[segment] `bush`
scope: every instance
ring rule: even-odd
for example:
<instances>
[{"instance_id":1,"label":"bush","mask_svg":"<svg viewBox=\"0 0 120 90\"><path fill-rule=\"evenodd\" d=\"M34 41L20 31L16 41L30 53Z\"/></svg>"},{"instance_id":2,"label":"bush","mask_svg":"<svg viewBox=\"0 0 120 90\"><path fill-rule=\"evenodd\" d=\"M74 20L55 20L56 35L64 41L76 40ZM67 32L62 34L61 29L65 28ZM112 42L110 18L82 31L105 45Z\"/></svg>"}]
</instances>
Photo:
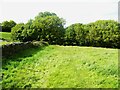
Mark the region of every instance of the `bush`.
<instances>
[{"instance_id":1,"label":"bush","mask_svg":"<svg viewBox=\"0 0 120 90\"><path fill-rule=\"evenodd\" d=\"M12 27L12 31L13 39L15 40L19 40L24 42L26 41L41 40L48 42L50 44L62 44L63 42L65 29L64 31L64 25L65 21L61 18L59 18L56 14L47 12L43 12L45 13L42 13L35 17L35 20L29 20L28 23L27 23L23 25L24 24L20 24L16 25L13 29Z\"/></svg>"},{"instance_id":2,"label":"bush","mask_svg":"<svg viewBox=\"0 0 120 90\"><path fill-rule=\"evenodd\" d=\"M120 44L120 31L119 27L120 29L120 24L118 24L118 22L111 20L99 20L94 23L92 23L88 24L89 28L89 41L90 45L94 46L107 47L113 47L111 48L116 47L118 48Z\"/></svg>"},{"instance_id":3,"label":"bush","mask_svg":"<svg viewBox=\"0 0 120 90\"><path fill-rule=\"evenodd\" d=\"M37 17L36 15L37 19L36 17L35 20L33 22L33 28L36 30L40 30L40 35L39 36L40 40L42 40L48 42L50 44L62 44L63 42L65 29L64 31L64 25L65 21L61 18L59 18L56 14L52 13L50 14L49 12L49 15L47 11L47 13L45 12L45 13L42 13L42 17L40 13ZM45 14L45 17L44 15Z\"/></svg>"},{"instance_id":4,"label":"bush","mask_svg":"<svg viewBox=\"0 0 120 90\"><path fill-rule=\"evenodd\" d=\"M12 20L8 21L6 21L2 22L1 27L2 25L2 32L11 32L12 27L13 27L17 24Z\"/></svg>"},{"instance_id":5,"label":"bush","mask_svg":"<svg viewBox=\"0 0 120 90\"><path fill-rule=\"evenodd\" d=\"M23 42L36 40L39 41L45 41L49 43L49 44L70 45L88 46L108 47L113 48L120 48L120 24L117 22L113 20L99 20L95 22L84 25L80 23L73 24L69 26L65 29L64 28L65 21L63 18L59 18L55 13L45 12L41 12L36 16L34 20L29 20L26 24L20 23L22 24L17 24L16 26L12 28L12 39L15 40L23 41Z\"/></svg>"},{"instance_id":6,"label":"bush","mask_svg":"<svg viewBox=\"0 0 120 90\"><path fill-rule=\"evenodd\" d=\"M88 33L87 29L85 29L85 25L78 23L74 24L73 24L67 27L65 33L65 44L70 45L85 45L87 43L86 38L86 37Z\"/></svg>"},{"instance_id":7,"label":"bush","mask_svg":"<svg viewBox=\"0 0 120 90\"><path fill-rule=\"evenodd\" d=\"M120 48L120 24L117 22L113 20L100 20L96 21L96 22L85 25L83 25L79 23L71 25L70 26L66 28L65 37L65 44L70 45L91 46L105 47L112 48Z\"/></svg>"},{"instance_id":8,"label":"bush","mask_svg":"<svg viewBox=\"0 0 120 90\"><path fill-rule=\"evenodd\" d=\"M18 24L14 27L12 29L11 34L12 36L10 37L14 40L20 40L24 37L22 37L22 32L24 28L24 23L19 23L21 24Z\"/></svg>"}]
</instances>

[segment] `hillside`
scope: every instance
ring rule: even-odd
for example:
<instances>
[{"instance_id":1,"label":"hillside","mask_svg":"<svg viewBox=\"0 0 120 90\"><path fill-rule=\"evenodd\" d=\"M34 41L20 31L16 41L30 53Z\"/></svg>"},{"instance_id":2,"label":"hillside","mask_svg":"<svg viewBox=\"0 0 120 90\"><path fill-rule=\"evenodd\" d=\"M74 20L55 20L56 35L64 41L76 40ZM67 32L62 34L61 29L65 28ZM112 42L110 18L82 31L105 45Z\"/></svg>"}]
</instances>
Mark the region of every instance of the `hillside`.
<instances>
[{"instance_id":1,"label":"hillside","mask_svg":"<svg viewBox=\"0 0 120 90\"><path fill-rule=\"evenodd\" d=\"M118 86L118 76L117 78L118 72L118 50L116 49L97 48L93 47L87 47L69 46L65 46L51 45L43 48L29 49L24 51L17 54L13 57L11 57L8 59L4 59L7 63L3 64L3 71L2 69L3 75L3 79L2 84L3 88L8 88L12 87L17 88L24 88L28 87L37 88L41 88L46 87L50 88L54 87L59 88L117 88Z\"/></svg>"}]
</instances>

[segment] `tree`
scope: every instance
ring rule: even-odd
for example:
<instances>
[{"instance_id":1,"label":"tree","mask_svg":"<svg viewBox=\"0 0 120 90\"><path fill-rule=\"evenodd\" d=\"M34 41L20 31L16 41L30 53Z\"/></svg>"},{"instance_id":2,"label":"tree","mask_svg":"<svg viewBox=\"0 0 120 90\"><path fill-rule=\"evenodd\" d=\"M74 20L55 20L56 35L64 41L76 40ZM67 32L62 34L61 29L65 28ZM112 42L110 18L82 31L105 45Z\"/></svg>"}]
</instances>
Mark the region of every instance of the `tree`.
<instances>
[{"instance_id":1,"label":"tree","mask_svg":"<svg viewBox=\"0 0 120 90\"><path fill-rule=\"evenodd\" d=\"M5 32L11 32L11 28L15 26L17 24L12 20L8 21L6 21L2 22L1 27L2 25L2 31Z\"/></svg>"},{"instance_id":2,"label":"tree","mask_svg":"<svg viewBox=\"0 0 120 90\"><path fill-rule=\"evenodd\" d=\"M12 33L14 37L13 39L16 39L22 41L26 41L39 40L43 40L49 42L51 44L61 44L63 43L64 35L65 30L64 29L65 20L61 18L60 18L54 13L46 12L42 12L40 13L36 16L34 20L30 20L24 25L22 25L22 27L19 25L15 27L12 29Z\"/></svg>"},{"instance_id":3,"label":"tree","mask_svg":"<svg viewBox=\"0 0 120 90\"><path fill-rule=\"evenodd\" d=\"M87 32L85 28L83 27L86 26L80 23L75 23L77 24L73 24L67 27L66 30L65 34L66 44L71 45L85 45L86 43L86 38Z\"/></svg>"},{"instance_id":4,"label":"tree","mask_svg":"<svg viewBox=\"0 0 120 90\"><path fill-rule=\"evenodd\" d=\"M67 45L77 45L92 46L106 47L113 48L120 48L120 24L117 22L113 20L98 20L98 21L84 25L83 25L79 23L73 24L67 27L66 29L65 36L65 40Z\"/></svg>"},{"instance_id":5,"label":"tree","mask_svg":"<svg viewBox=\"0 0 120 90\"><path fill-rule=\"evenodd\" d=\"M13 27L11 31L12 37L13 40L17 40L22 41L22 40L24 36L22 36L22 32L24 28L24 23L20 23L18 24L14 27Z\"/></svg>"},{"instance_id":6,"label":"tree","mask_svg":"<svg viewBox=\"0 0 120 90\"><path fill-rule=\"evenodd\" d=\"M89 28L89 43L93 46L109 47L119 47L120 39L120 34L119 23L113 20L99 20L93 23L88 24Z\"/></svg>"},{"instance_id":7,"label":"tree","mask_svg":"<svg viewBox=\"0 0 120 90\"><path fill-rule=\"evenodd\" d=\"M65 21L61 18L57 17L59 16L54 15L50 16L49 14L48 16L40 17L41 18L36 18L33 23L33 25L34 29L39 30L40 30L40 39L41 39L50 43L51 44L60 44L64 41L62 41L64 38L64 31L65 33L64 27Z\"/></svg>"},{"instance_id":8,"label":"tree","mask_svg":"<svg viewBox=\"0 0 120 90\"><path fill-rule=\"evenodd\" d=\"M43 18L49 16L58 16L54 13L49 12L45 11L47 12L41 12L34 18L36 19Z\"/></svg>"},{"instance_id":9,"label":"tree","mask_svg":"<svg viewBox=\"0 0 120 90\"><path fill-rule=\"evenodd\" d=\"M16 24L17 23L12 20L9 21L10 25L10 28L14 27Z\"/></svg>"}]
</instances>

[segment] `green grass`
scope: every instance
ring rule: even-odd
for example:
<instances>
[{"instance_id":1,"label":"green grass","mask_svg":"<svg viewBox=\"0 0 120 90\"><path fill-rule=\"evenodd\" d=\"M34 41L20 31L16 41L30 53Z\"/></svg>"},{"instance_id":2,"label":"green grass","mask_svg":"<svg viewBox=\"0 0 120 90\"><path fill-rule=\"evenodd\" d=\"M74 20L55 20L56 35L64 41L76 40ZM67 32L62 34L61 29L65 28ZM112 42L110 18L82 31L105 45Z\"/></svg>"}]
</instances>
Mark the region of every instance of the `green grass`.
<instances>
[{"instance_id":1,"label":"green grass","mask_svg":"<svg viewBox=\"0 0 120 90\"><path fill-rule=\"evenodd\" d=\"M2 38L6 40L11 41L11 33L9 32L0 32L0 38Z\"/></svg>"},{"instance_id":2,"label":"green grass","mask_svg":"<svg viewBox=\"0 0 120 90\"><path fill-rule=\"evenodd\" d=\"M2 41L1 40L0 45L11 44L12 43L11 34L10 32L0 32L0 39L4 39L8 41Z\"/></svg>"},{"instance_id":3,"label":"green grass","mask_svg":"<svg viewBox=\"0 0 120 90\"><path fill-rule=\"evenodd\" d=\"M4 63L3 64L3 70L2 68L3 77L2 86L5 88L11 88L9 87L18 88L24 88L28 87L35 88L82 88L117 88L118 86L118 50L116 49L97 48L91 47L87 47L67 46L59 46L51 45L40 49L42 48L29 49L19 53L19 54L14 55L14 57L9 57L9 59L3 59Z\"/></svg>"},{"instance_id":4,"label":"green grass","mask_svg":"<svg viewBox=\"0 0 120 90\"><path fill-rule=\"evenodd\" d=\"M0 42L0 45L10 44L14 42L13 41L11 38L11 33L9 32L0 32L0 39L4 39L4 41ZM17 40L17 42L18 42L18 41Z\"/></svg>"}]
</instances>

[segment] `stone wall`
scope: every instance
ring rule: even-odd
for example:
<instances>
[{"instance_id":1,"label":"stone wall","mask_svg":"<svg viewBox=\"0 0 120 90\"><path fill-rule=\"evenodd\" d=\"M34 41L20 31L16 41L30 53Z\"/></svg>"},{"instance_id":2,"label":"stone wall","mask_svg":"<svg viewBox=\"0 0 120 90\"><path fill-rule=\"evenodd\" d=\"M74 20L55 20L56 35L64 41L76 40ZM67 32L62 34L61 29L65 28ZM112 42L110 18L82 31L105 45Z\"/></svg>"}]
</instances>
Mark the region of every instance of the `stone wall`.
<instances>
[{"instance_id":1,"label":"stone wall","mask_svg":"<svg viewBox=\"0 0 120 90\"><path fill-rule=\"evenodd\" d=\"M20 51L31 48L43 46L48 45L46 42L40 42L36 41L38 42L18 42L10 44L8 44L0 46L0 50L2 51L2 57L9 57L9 56L14 54Z\"/></svg>"}]
</instances>

